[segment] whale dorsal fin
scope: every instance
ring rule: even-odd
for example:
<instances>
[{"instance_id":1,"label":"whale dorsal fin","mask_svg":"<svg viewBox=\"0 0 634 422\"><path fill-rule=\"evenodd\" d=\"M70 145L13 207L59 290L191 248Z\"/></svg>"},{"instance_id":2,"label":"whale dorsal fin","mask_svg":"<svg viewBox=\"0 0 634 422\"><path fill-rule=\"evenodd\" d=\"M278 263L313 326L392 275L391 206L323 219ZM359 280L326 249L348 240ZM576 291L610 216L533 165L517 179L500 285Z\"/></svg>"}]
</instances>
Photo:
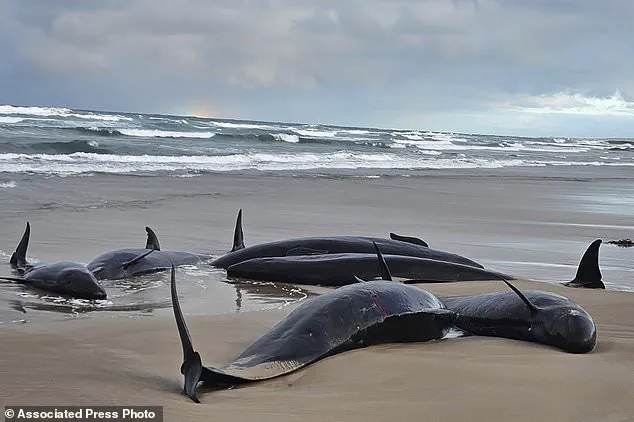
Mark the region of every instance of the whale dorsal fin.
<instances>
[{"instance_id":1,"label":"whale dorsal fin","mask_svg":"<svg viewBox=\"0 0 634 422\"><path fill-rule=\"evenodd\" d=\"M245 247L244 242L244 238L242 226L242 209L240 209L237 218L234 233L233 246L231 252L246 248Z\"/></svg>"},{"instance_id":2,"label":"whale dorsal fin","mask_svg":"<svg viewBox=\"0 0 634 422\"><path fill-rule=\"evenodd\" d=\"M399 235L395 233L390 233L390 238L393 240L400 241L413 244L419 245L424 247L428 247L428 246L427 242L426 242L421 239L415 237L405 236Z\"/></svg>"},{"instance_id":3,"label":"whale dorsal fin","mask_svg":"<svg viewBox=\"0 0 634 422\"><path fill-rule=\"evenodd\" d=\"M147 233L147 236L146 249L160 250L160 246L159 241L156 234L155 233L150 227L146 227L145 229Z\"/></svg>"},{"instance_id":4,"label":"whale dorsal fin","mask_svg":"<svg viewBox=\"0 0 634 422\"><path fill-rule=\"evenodd\" d=\"M24 267L28 265L26 258L30 235L30 224L27 220L26 228L20 241L15 251L10 258L10 262L11 266L16 267Z\"/></svg>"},{"instance_id":5,"label":"whale dorsal fin","mask_svg":"<svg viewBox=\"0 0 634 422\"><path fill-rule=\"evenodd\" d=\"M373 243L377 256L379 264L379 272L382 280L385 280L392 281L392 277L390 271L384 258L377 244L373 240Z\"/></svg>"},{"instance_id":6,"label":"whale dorsal fin","mask_svg":"<svg viewBox=\"0 0 634 422\"><path fill-rule=\"evenodd\" d=\"M540 310L537 306L532 303L521 291L506 280L501 280L505 283L514 291L527 306L533 316L539 312Z\"/></svg>"},{"instance_id":7,"label":"whale dorsal fin","mask_svg":"<svg viewBox=\"0 0 634 422\"><path fill-rule=\"evenodd\" d=\"M125 262L121 265L124 270L137 263L152 253L156 251L155 249L151 249L146 252L126 262Z\"/></svg>"},{"instance_id":8,"label":"whale dorsal fin","mask_svg":"<svg viewBox=\"0 0 634 422\"><path fill-rule=\"evenodd\" d=\"M599 248L602 242L602 239L597 239L589 245L581 259L574 279L565 285L573 287L596 288L606 289L602 280L602 275L599 266L598 258Z\"/></svg>"},{"instance_id":9,"label":"whale dorsal fin","mask_svg":"<svg viewBox=\"0 0 634 422\"><path fill-rule=\"evenodd\" d=\"M328 254L328 250L320 250L303 247L296 247L298 248L293 248L287 251L286 256L312 255L321 255Z\"/></svg>"}]
</instances>

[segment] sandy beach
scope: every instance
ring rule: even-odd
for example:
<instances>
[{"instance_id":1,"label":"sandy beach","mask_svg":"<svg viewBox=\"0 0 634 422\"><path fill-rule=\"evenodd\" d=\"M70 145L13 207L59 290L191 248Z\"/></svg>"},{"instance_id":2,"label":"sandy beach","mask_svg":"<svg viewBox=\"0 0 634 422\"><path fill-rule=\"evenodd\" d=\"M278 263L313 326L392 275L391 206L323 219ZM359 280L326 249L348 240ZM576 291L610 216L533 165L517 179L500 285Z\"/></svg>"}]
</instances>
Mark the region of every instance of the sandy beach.
<instances>
[{"instance_id":1,"label":"sandy beach","mask_svg":"<svg viewBox=\"0 0 634 422\"><path fill-rule=\"evenodd\" d=\"M223 254L230 246L236 209L244 207L246 244L309 235L351 234L384 236L391 231L421 237L437 248L463 254L493 269L550 283L519 281L520 288L548 290L569 296L587 309L597 322L599 341L592 354L573 355L539 345L503 339L462 338L419 344L378 346L333 356L292 375L236 389L202 393L202 405L195 405L180 394L180 346L170 308L161 306L112 312L61 313L36 307L39 299L22 297L23 286L3 286L1 304L4 324L0 324L0 404L97 405L164 405L167 420L410 420L485 421L492 420L631 421L634 414L634 293L624 291L632 288L632 250L603 244L600 257L608 292L564 288L551 282L571 280L584 249L594 238L612 239L632 237L631 178L617 171L590 173L582 169L563 174L553 171L433 172L415 177L320 177L313 175L279 176L271 174L209 175L194 178L111 176L17 180L17 187L0 198L0 236L6 261L28 217L34 227L29 255L43 261L67 259L86 262L99 253L124 246L144 244L144 225L155 227L164 248ZM224 282L222 270L178 271L179 289L195 343L207 365L223 365L287 314L306 290L290 299L278 285L267 292L237 289ZM506 289L497 281L420 286L440 295L467 294ZM159 275L155 286L136 293L152 304L168 300L167 276ZM127 296L113 296L111 307L125 302ZM108 286L111 293L122 287Z\"/></svg>"},{"instance_id":2,"label":"sandy beach","mask_svg":"<svg viewBox=\"0 0 634 422\"><path fill-rule=\"evenodd\" d=\"M178 371L181 353L174 322L168 317L84 321L2 328L1 395L3 404L69 405L73 404L164 405L166 420L226 420L249 421L400 420L487 421L492 420L621 421L632 420L634 408L631 398L634 394L634 324L632 320L633 293L568 289L533 282L518 282L521 289L545 289L567 295L585 307L596 320L599 336L598 345L592 353L583 355L568 354L552 348L513 340L486 338L461 338L416 344L390 344L353 351L325 359L301 371L281 378L229 390L208 392L202 389L202 404L196 405L180 394L181 377ZM282 311L264 311L234 315L189 318L193 339L206 364L222 364L233 357L285 315ZM463 294L500 290L501 286L495 282L425 286L438 295Z\"/></svg>"}]
</instances>

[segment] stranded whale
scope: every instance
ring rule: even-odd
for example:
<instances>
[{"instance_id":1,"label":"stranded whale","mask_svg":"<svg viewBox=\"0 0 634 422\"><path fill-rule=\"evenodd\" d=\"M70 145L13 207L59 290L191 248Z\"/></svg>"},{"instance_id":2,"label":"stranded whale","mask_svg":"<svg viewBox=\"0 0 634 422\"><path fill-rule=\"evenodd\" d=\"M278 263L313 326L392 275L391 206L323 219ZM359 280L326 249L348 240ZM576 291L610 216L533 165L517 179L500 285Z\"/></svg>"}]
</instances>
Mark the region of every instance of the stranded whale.
<instances>
[{"instance_id":1,"label":"stranded whale","mask_svg":"<svg viewBox=\"0 0 634 422\"><path fill-rule=\"evenodd\" d=\"M571 353L586 353L591 351L596 343L596 327L592 318L586 310L568 298L554 293L541 291L528 291L523 293L508 282L504 282L514 291L492 293L473 296L451 297L440 298L446 307L457 314L456 326L470 334L500 337L529 341L553 346Z\"/></svg>"},{"instance_id":2,"label":"stranded whale","mask_svg":"<svg viewBox=\"0 0 634 422\"><path fill-rule=\"evenodd\" d=\"M146 249L136 248L120 249L102 254L87 264L88 269L94 274L97 279L102 280L106 279L113 280L119 279L168 270L171 266L192 265L197 264L207 257L186 252L172 251L162 251L157 237L153 230L146 226L147 238Z\"/></svg>"},{"instance_id":3,"label":"stranded whale","mask_svg":"<svg viewBox=\"0 0 634 422\"><path fill-rule=\"evenodd\" d=\"M440 297L447 310L453 311L455 315L454 325L469 334L476 335L501 337L529 341L552 346L571 353L586 353L592 350L596 343L596 327L592 318L586 310L568 298L551 292L535 291L522 292L506 280L502 280L511 288L512 292L500 292L469 296ZM377 249L382 279L392 280L388 266Z\"/></svg>"},{"instance_id":4,"label":"stranded whale","mask_svg":"<svg viewBox=\"0 0 634 422\"><path fill-rule=\"evenodd\" d=\"M359 253L374 254L373 242L376 242L384 253L390 255L403 255L456 263L474 267L483 268L480 264L459 255L429 248L425 242L416 238L391 234L391 239L378 238L359 236L340 236L299 238L265 243L244 248L242 225L242 210L240 210L236 224L232 251L223 256L218 258L211 262L213 266L226 269L237 263L255 258L278 257L304 255L336 254L345 253Z\"/></svg>"},{"instance_id":5,"label":"stranded whale","mask_svg":"<svg viewBox=\"0 0 634 422\"><path fill-rule=\"evenodd\" d=\"M281 282L310 285L341 286L357 282L355 276L366 280L378 278L380 271L375 254L344 253L342 254L307 255L278 257L256 258L237 263L227 268L227 276L262 281ZM441 282L512 279L511 276L484 269L466 265L443 261L402 255L384 255L392 274L397 277L418 279L422 282Z\"/></svg>"},{"instance_id":6,"label":"stranded whale","mask_svg":"<svg viewBox=\"0 0 634 422\"><path fill-rule=\"evenodd\" d=\"M194 349L178 302L174 270L172 269L171 290L174 313L182 345L184 358L181 371L185 378L183 393L198 403L196 388L201 381L208 385L226 386L263 380L287 374L328 356L344 351L388 342L416 342L442 338L452 325L453 314L445 310L443 304L429 292L413 286L383 280L359 283L339 288L306 301L294 310L267 333L253 343L230 364L220 367L204 367L199 354Z\"/></svg>"},{"instance_id":7,"label":"stranded whale","mask_svg":"<svg viewBox=\"0 0 634 422\"><path fill-rule=\"evenodd\" d=\"M99 285L95 277L84 265L71 262L61 262L46 264L31 265L27 261L26 256L30 235L30 224L27 222L25 231L15 251L12 255L10 261L11 266L19 273L21 277L0 277L0 278L26 284L44 290L77 298L90 299L105 299L107 295L103 287Z\"/></svg>"}]
</instances>

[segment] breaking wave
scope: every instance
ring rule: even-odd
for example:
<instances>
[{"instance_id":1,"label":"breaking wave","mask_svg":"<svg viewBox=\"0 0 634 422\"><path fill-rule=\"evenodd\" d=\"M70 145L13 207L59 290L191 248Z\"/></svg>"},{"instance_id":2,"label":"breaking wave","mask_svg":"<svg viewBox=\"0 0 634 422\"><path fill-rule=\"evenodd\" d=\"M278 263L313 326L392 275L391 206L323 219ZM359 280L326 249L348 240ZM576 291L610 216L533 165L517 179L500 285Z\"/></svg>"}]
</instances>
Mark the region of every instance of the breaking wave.
<instances>
[{"instance_id":1,"label":"breaking wave","mask_svg":"<svg viewBox=\"0 0 634 422\"><path fill-rule=\"evenodd\" d=\"M70 175L84 173L123 173L146 172L185 171L220 172L242 170L260 170L265 171L288 170L377 168L382 169L429 169L452 168L494 168L523 165L546 165L542 163L527 163L520 160L450 159L426 158L408 159L404 160L392 153L376 154L368 154L339 151L332 153L320 153L276 154L254 153L208 156L165 156L100 154L79 152L67 155L63 154L0 154L0 172Z\"/></svg>"},{"instance_id":2,"label":"breaking wave","mask_svg":"<svg viewBox=\"0 0 634 422\"><path fill-rule=\"evenodd\" d=\"M373 168L382 169L490 168L513 166L565 166L578 164L588 166L617 165L634 166L634 139L540 138L446 133L427 131L349 127L214 119L189 116L149 115L103 112L55 107L36 107L0 105L0 171L51 174L82 174L96 172L120 173L143 172L183 172L228 171L248 169L264 170L339 169Z\"/></svg>"}]
</instances>

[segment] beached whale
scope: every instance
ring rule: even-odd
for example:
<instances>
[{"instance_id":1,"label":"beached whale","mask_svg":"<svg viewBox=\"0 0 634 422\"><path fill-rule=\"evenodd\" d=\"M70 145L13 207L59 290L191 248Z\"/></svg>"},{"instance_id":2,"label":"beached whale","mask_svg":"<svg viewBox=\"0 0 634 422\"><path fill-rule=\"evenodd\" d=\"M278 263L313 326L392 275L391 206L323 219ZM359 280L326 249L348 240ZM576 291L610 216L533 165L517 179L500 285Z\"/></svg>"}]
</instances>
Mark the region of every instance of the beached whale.
<instances>
[{"instance_id":1,"label":"beached whale","mask_svg":"<svg viewBox=\"0 0 634 422\"><path fill-rule=\"evenodd\" d=\"M105 299L107 296L106 292L91 272L84 265L71 262L62 262L32 265L27 262L26 256L30 235L30 224L27 222L25 231L15 251L12 255L10 261L11 266L19 273L21 277L0 277L1 279L19 282L54 293L68 295L76 298L89 299Z\"/></svg>"},{"instance_id":2,"label":"beached whale","mask_svg":"<svg viewBox=\"0 0 634 422\"><path fill-rule=\"evenodd\" d=\"M183 393L198 403L197 386L201 381L210 386L228 386L273 378L295 371L323 358L345 351L377 344L399 342L417 342L442 338L452 326L453 313L446 311L442 303L430 293L417 287L389 281L373 281L345 286L308 300L299 306L267 333L253 343L231 363L221 367L203 367L199 353L195 351L178 302L174 269L172 269L171 290L173 307L184 355L181 373L185 376Z\"/></svg>"},{"instance_id":3,"label":"beached whale","mask_svg":"<svg viewBox=\"0 0 634 422\"><path fill-rule=\"evenodd\" d=\"M299 238L265 243L248 247L244 247L242 224L242 210L240 210L236 224L233 247L231 252L211 262L213 266L226 269L237 263L255 258L294 256L301 255L315 255L349 253L357 253L374 254L373 242L377 243L384 254L411 256L461 264L479 268L483 268L481 265L467 258L451 253L435 250L423 245L428 245L423 241L414 237L402 236L392 233L390 239L356 236L340 236Z\"/></svg>"},{"instance_id":4,"label":"beached whale","mask_svg":"<svg viewBox=\"0 0 634 422\"><path fill-rule=\"evenodd\" d=\"M472 335L501 337L529 341L552 346L571 353L586 353L592 351L596 343L597 332L595 323L588 312L570 299L554 293L542 291L530 291L522 292L505 280L505 282L514 292L500 292L470 296L445 297L441 298L447 309L454 311L457 315L455 323L457 327Z\"/></svg>"},{"instance_id":5,"label":"beached whale","mask_svg":"<svg viewBox=\"0 0 634 422\"><path fill-rule=\"evenodd\" d=\"M586 353L591 351L596 343L596 326L588 312L568 298L554 293L541 291L530 291L523 293L507 281L503 280L512 291L466 296L440 297L446 308L455 313L454 325L468 334L474 335L499 337L529 341L556 347L571 353ZM391 270L377 248L378 262L383 280L392 280Z\"/></svg>"},{"instance_id":6,"label":"beached whale","mask_svg":"<svg viewBox=\"0 0 634 422\"><path fill-rule=\"evenodd\" d=\"M341 286L357 282L356 276L366 280L378 278L380 274L380 269L375 254L345 253L339 254L309 255L257 258L240 262L230 266L227 270L227 276L260 281L282 282L308 285ZM398 277L423 280L427 282L446 282L513 279L513 277L500 273L476 267L451 262L401 255L392 255L386 254L384 257L393 275Z\"/></svg>"},{"instance_id":7,"label":"beached whale","mask_svg":"<svg viewBox=\"0 0 634 422\"><path fill-rule=\"evenodd\" d=\"M147 238L146 249L136 248L121 249L105 253L97 257L87 264L88 268L98 280L116 280L146 274L169 270L171 266L194 265L199 263L208 257L187 252L173 251L164 251L160 249L160 245L157 237L153 230L146 226Z\"/></svg>"}]
</instances>

